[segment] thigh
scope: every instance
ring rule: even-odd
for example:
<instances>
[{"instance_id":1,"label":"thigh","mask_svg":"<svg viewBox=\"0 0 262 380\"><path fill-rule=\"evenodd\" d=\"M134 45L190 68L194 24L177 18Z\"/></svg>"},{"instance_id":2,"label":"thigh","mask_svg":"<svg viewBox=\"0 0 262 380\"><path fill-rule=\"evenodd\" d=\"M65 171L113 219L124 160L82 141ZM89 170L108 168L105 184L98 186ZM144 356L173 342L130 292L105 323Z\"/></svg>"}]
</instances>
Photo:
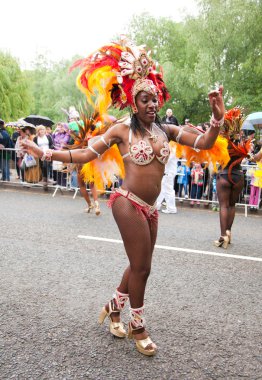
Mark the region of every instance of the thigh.
<instances>
[{"instance_id":1,"label":"thigh","mask_svg":"<svg viewBox=\"0 0 262 380\"><path fill-rule=\"evenodd\" d=\"M217 178L216 184L217 194L218 200L221 206L225 207L229 207L231 191L231 188L232 186L228 179L227 179L225 175L218 175Z\"/></svg>"},{"instance_id":2,"label":"thigh","mask_svg":"<svg viewBox=\"0 0 262 380\"><path fill-rule=\"evenodd\" d=\"M231 193L230 202L230 206L232 206L236 204L239 200L239 197L241 193L244 186L244 177L239 176L240 178L238 182L234 185L233 184Z\"/></svg>"},{"instance_id":3,"label":"thigh","mask_svg":"<svg viewBox=\"0 0 262 380\"><path fill-rule=\"evenodd\" d=\"M120 196L114 202L112 206L112 212L122 237L127 255L130 261L131 268L139 269L151 266L152 250L152 239L155 235L154 231L152 237L151 226L148 220L144 219L140 213L139 214L133 205L127 198Z\"/></svg>"},{"instance_id":4,"label":"thigh","mask_svg":"<svg viewBox=\"0 0 262 380\"><path fill-rule=\"evenodd\" d=\"M244 179L242 176L238 176L237 180L239 180L234 184L232 184L229 180L227 175L219 175L217 178L217 192L219 203L223 206L227 207L234 206L237 202L238 200L244 185Z\"/></svg>"}]
</instances>

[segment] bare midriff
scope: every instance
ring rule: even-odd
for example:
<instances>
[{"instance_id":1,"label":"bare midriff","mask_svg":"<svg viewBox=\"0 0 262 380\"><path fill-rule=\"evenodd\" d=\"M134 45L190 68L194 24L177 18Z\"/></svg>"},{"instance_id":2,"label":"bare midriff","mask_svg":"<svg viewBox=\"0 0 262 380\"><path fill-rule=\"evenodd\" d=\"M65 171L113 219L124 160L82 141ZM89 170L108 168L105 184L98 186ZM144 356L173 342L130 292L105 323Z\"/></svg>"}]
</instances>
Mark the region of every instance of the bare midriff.
<instances>
[{"instance_id":1,"label":"bare midriff","mask_svg":"<svg viewBox=\"0 0 262 380\"><path fill-rule=\"evenodd\" d=\"M156 160L154 160L149 164L145 166L139 166L135 164L128 157L125 163L126 175L121 187L126 190L130 191L147 203L153 206L160 192L161 186L161 182L164 172L164 166Z\"/></svg>"}]
</instances>

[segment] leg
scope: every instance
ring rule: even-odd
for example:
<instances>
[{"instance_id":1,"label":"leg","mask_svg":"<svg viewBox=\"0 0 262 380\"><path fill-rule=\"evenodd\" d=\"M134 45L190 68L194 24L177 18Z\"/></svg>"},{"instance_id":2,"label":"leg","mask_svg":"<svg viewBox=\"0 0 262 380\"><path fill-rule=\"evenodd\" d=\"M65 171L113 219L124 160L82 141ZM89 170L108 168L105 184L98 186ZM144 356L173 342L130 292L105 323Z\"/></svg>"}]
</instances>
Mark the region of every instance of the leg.
<instances>
[{"instance_id":1,"label":"leg","mask_svg":"<svg viewBox=\"0 0 262 380\"><path fill-rule=\"evenodd\" d=\"M182 195L183 185L184 184L179 184L179 197L180 199Z\"/></svg>"},{"instance_id":2,"label":"leg","mask_svg":"<svg viewBox=\"0 0 262 380\"><path fill-rule=\"evenodd\" d=\"M190 203L191 206L195 205L194 204L194 199L196 198L197 186L196 184L192 184L191 187L191 191L190 198L192 199Z\"/></svg>"},{"instance_id":3,"label":"leg","mask_svg":"<svg viewBox=\"0 0 262 380\"><path fill-rule=\"evenodd\" d=\"M227 230L231 231L232 226L234 221L235 215L235 204L238 202L239 198L240 195L244 186L244 179L241 179L241 180L234 185L233 184L232 190L230 196L229 209L228 226Z\"/></svg>"},{"instance_id":4,"label":"leg","mask_svg":"<svg viewBox=\"0 0 262 380\"><path fill-rule=\"evenodd\" d=\"M255 186L254 185L255 189L254 204L257 208L259 206L260 192L261 191L259 187Z\"/></svg>"},{"instance_id":5,"label":"leg","mask_svg":"<svg viewBox=\"0 0 262 380\"><path fill-rule=\"evenodd\" d=\"M200 205L200 202L199 201L202 197L203 190L203 186L199 185L197 185L197 200L198 198L197 204Z\"/></svg>"},{"instance_id":6,"label":"leg","mask_svg":"<svg viewBox=\"0 0 262 380\"><path fill-rule=\"evenodd\" d=\"M130 263L129 267L126 269L119 288L120 292L127 293L129 294L131 307L138 308L143 305L144 295L147 279L150 273L153 249L156 241L157 227L141 217L136 210L130 201L124 197L118 197L115 201L112 207L113 215L115 219L122 237L127 255ZM128 224L125 222L129 220Z\"/></svg>"},{"instance_id":7,"label":"leg","mask_svg":"<svg viewBox=\"0 0 262 380\"><path fill-rule=\"evenodd\" d=\"M15 165L16 167L17 177L15 178L20 179L20 169L19 162L20 164L19 156L18 158L16 154Z\"/></svg>"},{"instance_id":8,"label":"leg","mask_svg":"<svg viewBox=\"0 0 262 380\"><path fill-rule=\"evenodd\" d=\"M92 207L91 201L88 193L86 188L86 184L83 179L82 175L81 175L79 170L77 170L77 178L78 184L80 191L81 194L85 200L88 205L87 213L88 212L90 212Z\"/></svg>"},{"instance_id":9,"label":"leg","mask_svg":"<svg viewBox=\"0 0 262 380\"><path fill-rule=\"evenodd\" d=\"M92 193L95 205L95 211L96 215L99 215L101 213L99 204L98 200L98 196L96 188L93 182L90 182L89 185L90 189Z\"/></svg>"},{"instance_id":10,"label":"leg","mask_svg":"<svg viewBox=\"0 0 262 380\"><path fill-rule=\"evenodd\" d=\"M6 158L2 158L2 180L5 181L10 181L10 175L9 160Z\"/></svg>"},{"instance_id":11,"label":"leg","mask_svg":"<svg viewBox=\"0 0 262 380\"><path fill-rule=\"evenodd\" d=\"M46 192L48 190L48 186L47 179L48 181L47 175L48 177L47 168L47 163L45 160L44 162L40 160L39 159L39 163L41 170L42 173L43 187Z\"/></svg>"},{"instance_id":12,"label":"leg","mask_svg":"<svg viewBox=\"0 0 262 380\"><path fill-rule=\"evenodd\" d=\"M243 177L234 185L230 182L229 182L227 178L220 174L217 178L217 193L220 209L220 219L221 237L227 236L227 231L231 231L231 228L234 220L235 214L235 205L243 188L244 182Z\"/></svg>"},{"instance_id":13,"label":"leg","mask_svg":"<svg viewBox=\"0 0 262 380\"><path fill-rule=\"evenodd\" d=\"M162 179L161 186L161 190L159 195L157 199L157 209L160 210L161 208L162 203L165 198L165 187L166 175L164 175Z\"/></svg>"},{"instance_id":14,"label":"leg","mask_svg":"<svg viewBox=\"0 0 262 380\"><path fill-rule=\"evenodd\" d=\"M96 188L93 182L90 182L89 184L90 190L92 194L94 201L97 201L98 200L98 196Z\"/></svg>"},{"instance_id":15,"label":"leg","mask_svg":"<svg viewBox=\"0 0 262 380\"><path fill-rule=\"evenodd\" d=\"M253 206L255 203L254 199L255 197L255 189L254 185L251 185L250 188L250 192L249 205Z\"/></svg>"},{"instance_id":16,"label":"leg","mask_svg":"<svg viewBox=\"0 0 262 380\"><path fill-rule=\"evenodd\" d=\"M118 288L120 292L128 293L130 298L131 311L133 314L138 310L143 310L145 289L147 281L151 268L152 255L157 235L157 223L153 223L148 220L143 219L141 215L136 210L130 201L123 197L118 197L115 201L112 207L113 215L115 219L122 237L127 255L130 263L129 267L125 271L120 284ZM137 341L141 341L148 338L148 335L142 323L138 328L131 331ZM152 354L155 353L155 345L148 340L144 349ZM129 220L129 224L126 224L127 220ZM140 343L137 342L137 348Z\"/></svg>"},{"instance_id":17,"label":"leg","mask_svg":"<svg viewBox=\"0 0 262 380\"><path fill-rule=\"evenodd\" d=\"M165 194L166 204L166 210L162 210L164 211L162 212L175 213L177 212L175 200L174 180L174 178L173 174L169 173L163 178L165 178L164 189L163 189Z\"/></svg>"}]
</instances>

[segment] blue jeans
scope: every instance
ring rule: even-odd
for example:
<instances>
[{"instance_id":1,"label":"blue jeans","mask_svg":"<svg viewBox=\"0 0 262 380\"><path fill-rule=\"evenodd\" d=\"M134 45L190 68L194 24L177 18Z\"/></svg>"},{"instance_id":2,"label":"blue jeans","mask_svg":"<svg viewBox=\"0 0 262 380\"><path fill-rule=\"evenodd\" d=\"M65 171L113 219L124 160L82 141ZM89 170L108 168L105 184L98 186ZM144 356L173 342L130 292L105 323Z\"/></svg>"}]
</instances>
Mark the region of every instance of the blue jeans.
<instances>
[{"instance_id":1,"label":"blue jeans","mask_svg":"<svg viewBox=\"0 0 262 380\"><path fill-rule=\"evenodd\" d=\"M2 172L2 178L0 178L4 181L10 181L10 174L9 159L3 158L0 150L0 168Z\"/></svg>"},{"instance_id":2,"label":"blue jeans","mask_svg":"<svg viewBox=\"0 0 262 380\"><path fill-rule=\"evenodd\" d=\"M203 186L200 186L196 184L192 184L191 189L191 193L190 198L193 199L201 199L203 190Z\"/></svg>"},{"instance_id":3,"label":"blue jeans","mask_svg":"<svg viewBox=\"0 0 262 380\"><path fill-rule=\"evenodd\" d=\"M74 170L71 174L71 187L76 188L78 187L77 176L77 172L75 171Z\"/></svg>"},{"instance_id":4,"label":"blue jeans","mask_svg":"<svg viewBox=\"0 0 262 380\"><path fill-rule=\"evenodd\" d=\"M182 192L184 188L184 195L187 195L188 193L188 184L184 183L180 183L182 184L179 184L179 198L183 197L182 196Z\"/></svg>"}]
</instances>

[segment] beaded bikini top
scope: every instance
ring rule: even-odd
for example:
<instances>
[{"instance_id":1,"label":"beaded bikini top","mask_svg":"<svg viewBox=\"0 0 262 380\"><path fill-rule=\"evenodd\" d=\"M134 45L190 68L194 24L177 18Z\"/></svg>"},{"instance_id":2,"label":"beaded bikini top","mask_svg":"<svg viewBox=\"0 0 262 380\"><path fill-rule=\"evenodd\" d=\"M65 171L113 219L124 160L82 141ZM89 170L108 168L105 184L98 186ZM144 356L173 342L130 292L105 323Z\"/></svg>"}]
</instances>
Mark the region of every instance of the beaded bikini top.
<instances>
[{"instance_id":1,"label":"beaded bikini top","mask_svg":"<svg viewBox=\"0 0 262 380\"><path fill-rule=\"evenodd\" d=\"M142 139L136 143L132 145L132 130L129 126L129 151L121 157L124 159L129 156L134 164L139 165L146 165L152 162L155 156L159 162L164 165L167 163L170 154L170 150L168 141L164 141L163 146L160 150L160 156L156 155L153 150L152 146ZM154 143L158 140L159 134L154 134L147 130L150 135L149 139L152 139L153 143ZM159 130L165 138L167 137L164 131L160 129Z\"/></svg>"}]
</instances>

